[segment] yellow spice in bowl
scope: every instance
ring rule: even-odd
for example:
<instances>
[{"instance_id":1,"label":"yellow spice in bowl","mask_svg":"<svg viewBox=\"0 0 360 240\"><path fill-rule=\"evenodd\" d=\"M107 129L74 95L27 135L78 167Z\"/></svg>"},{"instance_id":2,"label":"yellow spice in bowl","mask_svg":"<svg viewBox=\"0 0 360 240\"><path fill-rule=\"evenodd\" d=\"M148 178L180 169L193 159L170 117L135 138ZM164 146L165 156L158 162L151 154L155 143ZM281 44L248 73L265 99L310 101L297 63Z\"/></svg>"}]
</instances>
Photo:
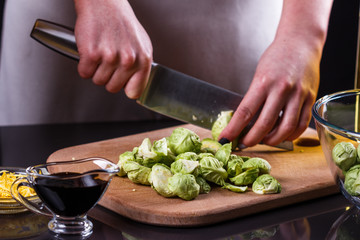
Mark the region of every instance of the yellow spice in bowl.
<instances>
[{"instance_id":1,"label":"yellow spice in bowl","mask_svg":"<svg viewBox=\"0 0 360 240\"><path fill-rule=\"evenodd\" d=\"M12 197L10 191L11 185L17 178L25 176L24 175L12 172L10 172L6 170L2 170L1 172L0 170L0 198L7 198L11 199ZM22 186L19 188L19 192L22 196L27 197L35 196L36 195L35 191L31 188L26 186Z\"/></svg>"}]
</instances>

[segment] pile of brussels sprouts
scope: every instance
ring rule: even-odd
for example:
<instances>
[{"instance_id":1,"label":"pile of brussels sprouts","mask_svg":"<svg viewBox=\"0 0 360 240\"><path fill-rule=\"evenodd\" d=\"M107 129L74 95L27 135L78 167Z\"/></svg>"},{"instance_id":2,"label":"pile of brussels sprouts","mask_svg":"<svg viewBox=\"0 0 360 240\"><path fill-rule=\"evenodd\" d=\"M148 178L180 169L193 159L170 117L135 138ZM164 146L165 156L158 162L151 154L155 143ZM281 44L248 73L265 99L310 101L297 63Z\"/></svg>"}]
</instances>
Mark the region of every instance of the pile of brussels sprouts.
<instances>
[{"instance_id":1,"label":"pile of brussels sprouts","mask_svg":"<svg viewBox=\"0 0 360 240\"><path fill-rule=\"evenodd\" d=\"M191 200L203 193L209 193L211 189L211 184L218 185L225 189L236 192L245 192L250 185L254 193L263 194L277 193L281 191L281 185L275 178L270 175L271 166L265 159L259 158L241 157L232 153L232 142L222 145L213 139L208 138L201 140L197 134L190 130L185 128L180 127L175 129L169 137L165 137L152 143L149 138L145 138L139 147L134 147L132 151L126 151L120 155L118 165L120 168L119 176L126 176L134 183L151 186L156 192L165 197L179 197L186 200Z\"/></svg>"},{"instance_id":2,"label":"pile of brussels sprouts","mask_svg":"<svg viewBox=\"0 0 360 240\"><path fill-rule=\"evenodd\" d=\"M350 195L355 196L360 196L360 144L357 148L350 142L341 142L336 144L332 151L332 157L334 162L342 171L345 177L344 184L345 189Z\"/></svg>"}]
</instances>

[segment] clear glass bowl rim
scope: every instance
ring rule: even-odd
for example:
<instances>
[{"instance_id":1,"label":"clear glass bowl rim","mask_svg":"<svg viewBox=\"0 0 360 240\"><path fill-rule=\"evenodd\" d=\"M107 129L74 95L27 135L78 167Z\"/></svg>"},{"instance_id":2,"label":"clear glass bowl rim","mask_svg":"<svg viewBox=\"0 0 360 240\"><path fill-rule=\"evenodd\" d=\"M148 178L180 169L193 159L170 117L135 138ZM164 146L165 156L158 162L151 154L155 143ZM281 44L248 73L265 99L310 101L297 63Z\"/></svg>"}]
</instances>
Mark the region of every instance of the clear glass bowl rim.
<instances>
[{"instance_id":1,"label":"clear glass bowl rim","mask_svg":"<svg viewBox=\"0 0 360 240\"><path fill-rule=\"evenodd\" d=\"M318 113L319 108L325 104L332 101L336 99L352 96L356 96L357 94L360 98L360 89L356 89L352 90L349 90L337 92L332 94L326 95L317 100L313 106L312 110L312 114L316 121L327 127L330 130L339 134L357 141L360 139L360 133L355 132L347 129L342 128L336 125L330 123L321 117ZM360 104L360 99L359 102Z\"/></svg>"}]
</instances>

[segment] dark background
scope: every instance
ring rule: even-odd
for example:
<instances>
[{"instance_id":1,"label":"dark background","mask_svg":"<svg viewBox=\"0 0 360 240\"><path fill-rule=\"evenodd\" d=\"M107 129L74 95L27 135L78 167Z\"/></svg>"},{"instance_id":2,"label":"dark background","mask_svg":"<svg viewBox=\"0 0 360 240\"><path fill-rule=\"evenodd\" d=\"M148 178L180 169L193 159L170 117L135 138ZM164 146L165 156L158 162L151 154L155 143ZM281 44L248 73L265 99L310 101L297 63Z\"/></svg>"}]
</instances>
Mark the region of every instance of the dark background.
<instances>
[{"instance_id":1,"label":"dark background","mask_svg":"<svg viewBox=\"0 0 360 240\"><path fill-rule=\"evenodd\" d=\"M335 0L333 6L329 26L327 41L325 45L321 65L321 81L318 96L319 98L327 94L342 90L352 89L354 85L357 46L357 38L359 11L359 0ZM2 19L5 0L0 0L0 19Z\"/></svg>"}]
</instances>

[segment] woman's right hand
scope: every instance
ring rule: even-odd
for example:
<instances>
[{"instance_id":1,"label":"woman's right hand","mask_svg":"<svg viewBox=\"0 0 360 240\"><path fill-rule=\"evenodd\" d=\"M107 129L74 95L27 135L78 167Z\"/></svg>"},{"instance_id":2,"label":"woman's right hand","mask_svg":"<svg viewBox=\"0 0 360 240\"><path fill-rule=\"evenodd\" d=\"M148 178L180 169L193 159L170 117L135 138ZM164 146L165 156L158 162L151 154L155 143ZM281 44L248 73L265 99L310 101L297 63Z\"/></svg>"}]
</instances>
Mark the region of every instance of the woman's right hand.
<instances>
[{"instance_id":1,"label":"woman's right hand","mask_svg":"<svg viewBox=\"0 0 360 240\"><path fill-rule=\"evenodd\" d=\"M152 58L152 46L150 38L142 26L137 19L128 1L124 0L74 0L77 14L77 18L75 28L75 35L79 53L80 59L78 67L78 71L81 77L91 79L97 85L104 85L107 91L114 93L119 92L123 87L127 96L132 99L138 98L141 94L146 86L151 68Z\"/></svg>"}]
</instances>

